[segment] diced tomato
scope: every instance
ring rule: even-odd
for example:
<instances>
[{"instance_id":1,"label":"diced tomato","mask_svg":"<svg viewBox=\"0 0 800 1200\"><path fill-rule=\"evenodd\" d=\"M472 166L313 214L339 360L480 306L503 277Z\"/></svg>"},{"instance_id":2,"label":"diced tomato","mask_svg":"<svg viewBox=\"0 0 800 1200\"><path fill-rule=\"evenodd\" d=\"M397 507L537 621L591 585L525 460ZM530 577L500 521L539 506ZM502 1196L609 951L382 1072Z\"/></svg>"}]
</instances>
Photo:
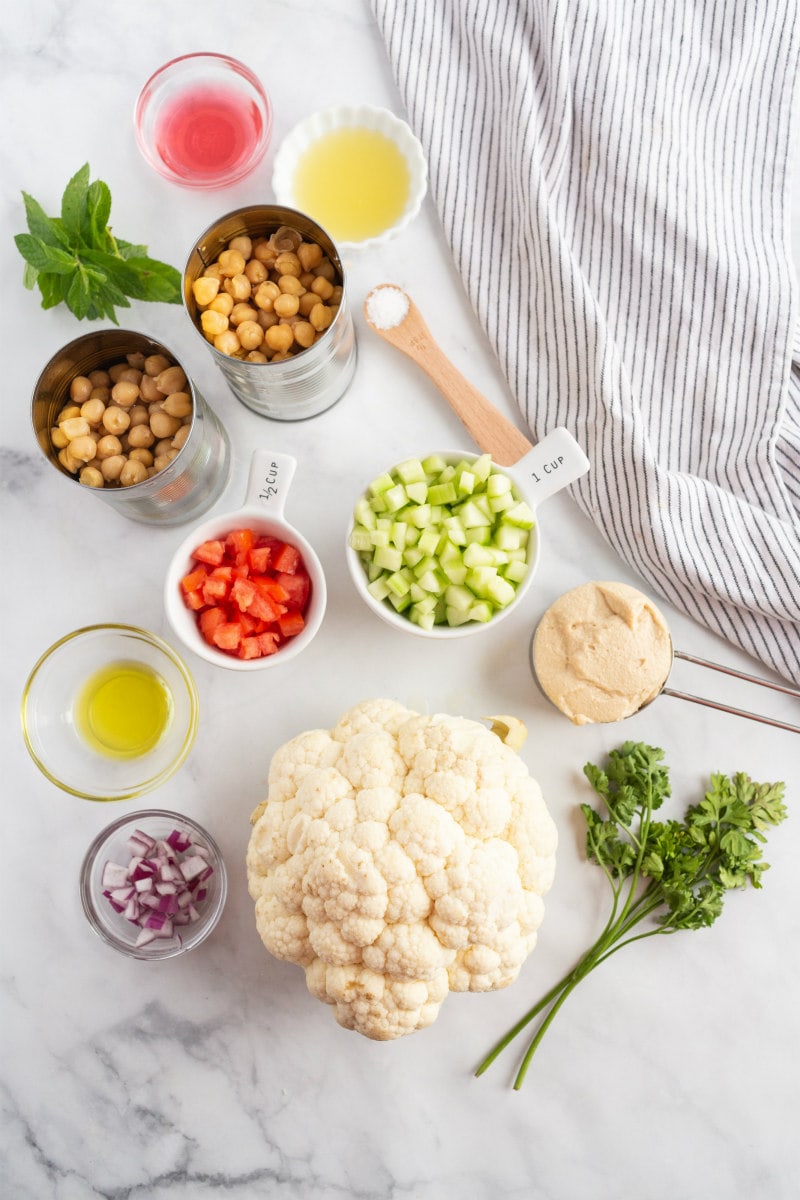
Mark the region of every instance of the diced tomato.
<instances>
[{"instance_id":1,"label":"diced tomato","mask_svg":"<svg viewBox=\"0 0 800 1200\"><path fill-rule=\"evenodd\" d=\"M202 565L195 568L182 578L180 585L185 595L194 592L201 588L207 576L207 571L205 566Z\"/></svg>"},{"instance_id":2,"label":"diced tomato","mask_svg":"<svg viewBox=\"0 0 800 1200\"><path fill-rule=\"evenodd\" d=\"M195 560L213 565L218 565L223 561L224 553L224 546L222 540L210 540L203 543L194 551L192 556Z\"/></svg>"},{"instance_id":3,"label":"diced tomato","mask_svg":"<svg viewBox=\"0 0 800 1200\"><path fill-rule=\"evenodd\" d=\"M278 624L282 635L286 638L292 637L299 633L304 628L305 624L304 618L300 612L292 611L281 615L278 619Z\"/></svg>"},{"instance_id":4,"label":"diced tomato","mask_svg":"<svg viewBox=\"0 0 800 1200\"><path fill-rule=\"evenodd\" d=\"M239 645L238 652L239 657L246 660L257 658L262 656L262 651L259 637L255 636L247 636L242 639Z\"/></svg>"},{"instance_id":5,"label":"diced tomato","mask_svg":"<svg viewBox=\"0 0 800 1200\"><path fill-rule=\"evenodd\" d=\"M300 565L301 561L301 556L299 550L295 547L286 543L283 547L275 556L272 563L274 570L279 573L283 573L294 574Z\"/></svg>"},{"instance_id":6,"label":"diced tomato","mask_svg":"<svg viewBox=\"0 0 800 1200\"><path fill-rule=\"evenodd\" d=\"M270 535L256 535L250 528L232 530L226 537L201 543L193 555L197 563L181 580L181 590L187 607L196 613L200 632L205 641L222 651L249 660L273 654L305 627L304 613L310 596L311 584L300 552L296 547Z\"/></svg>"},{"instance_id":7,"label":"diced tomato","mask_svg":"<svg viewBox=\"0 0 800 1200\"><path fill-rule=\"evenodd\" d=\"M200 613L198 622L201 634L207 642L214 645L214 633L219 626L224 623L226 619L224 611L221 608L214 607L206 609Z\"/></svg>"},{"instance_id":8,"label":"diced tomato","mask_svg":"<svg viewBox=\"0 0 800 1200\"><path fill-rule=\"evenodd\" d=\"M230 591L230 585L226 580L214 577L210 575L206 580L203 586L202 591L204 601L208 604L214 604L227 599Z\"/></svg>"},{"instance_id":9,"label":"diced tomato","mask_svg":"<svg viewBox=\"0 0 800 1200\"><path fill-rule=\"evenodd\" d=\"M277 634L269 632L265 632L259 635L259 643L261 647L261 652L262 656L267 656L275 653L278 649L278 638Z\"/></svg>"},{"instance_id":10,"label":"diced tomato","mask_svg":"<svg viewBox=\"0 0 800 1200\"><path fill-rule=\"evenodd\" d=\"M272 551L271 547L257 545L248 552L248 563L252 571L261 574L265 573L269 564Z\"/></svg>"},{"instance_id":11,"label":"diced tomato","mask_svg":"<svg viewBox=\"0 0 800 1200\"><path fill-rule=\"evenodd\" d=\"M231 588L230 595L231 600L235 603L242 612L247 611L251 608L253 600L258 596L256 588L251 580L240 576L235 579Z\"/></svg>"},{"instance_id":12,"label":"diced tomato","mask_svg":"<svg viewBox=\"0 0 800 1200\"><path fill-rule=\"evenodd\" d=\"M224 622L219 624L214 631L212 638L213 643L222 649L229 650L237 650L242 637L242 628L238 621L232 622Z\"/></svg>"},{"instance_id":13,"label":"diced tomato","mask_svg":"<svg viewBox=\"0 0 800 1200\"><path fill-rule=\"evenodd\" d=\"M304 612L309 599L310 589L310 578L305 570L299 569L293 574L280 573L276 577L276 581L287 593L286 606L291 611L299 611Z\"/></svg>"}]
</instances>

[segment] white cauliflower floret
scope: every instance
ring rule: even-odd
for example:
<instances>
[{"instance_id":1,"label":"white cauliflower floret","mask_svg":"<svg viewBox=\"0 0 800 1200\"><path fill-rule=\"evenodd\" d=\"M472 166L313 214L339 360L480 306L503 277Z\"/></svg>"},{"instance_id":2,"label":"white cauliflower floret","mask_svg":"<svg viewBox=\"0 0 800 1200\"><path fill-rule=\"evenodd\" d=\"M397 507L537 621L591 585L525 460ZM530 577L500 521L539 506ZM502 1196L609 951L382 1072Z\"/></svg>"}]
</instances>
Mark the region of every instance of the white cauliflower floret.
<instances>
[{"instance_id":1,"label":"white cauliflower floret","mask_svg":"<svg viewBox=\"0 0 800 1200\"><path fill-rule=\"evenodd\" d=\"M247 862L249 889L255 902L257 927L266 948L277 957L303 965L310 994L333 1006L339 1024L382 1041L431 1025L449 991L488 991L512 983L535 944L555 866L556 832L538 786L517 753L479 722L441 714L428 717L413 712L394 701L377 699L362 703L345 713L332 731L311 730L284 744L272 758L267 799L254 813Z\"/></svg>"}]
</instances>

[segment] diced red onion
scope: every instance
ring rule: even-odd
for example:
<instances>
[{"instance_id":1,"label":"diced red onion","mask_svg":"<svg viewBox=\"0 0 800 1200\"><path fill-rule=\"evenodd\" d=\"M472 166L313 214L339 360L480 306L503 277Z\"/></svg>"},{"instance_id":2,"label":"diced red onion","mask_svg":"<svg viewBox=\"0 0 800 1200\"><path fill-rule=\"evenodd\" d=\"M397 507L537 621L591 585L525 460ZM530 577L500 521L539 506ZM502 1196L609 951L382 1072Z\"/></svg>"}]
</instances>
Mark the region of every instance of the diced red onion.
<instances>
[{"instance_id":1,"label":"diced red onion","mask_svg":"<svg viewBox=\"0 0 800 1200\"><path fill-rule=\"evenodd\" d=\"M157 939L181 938L174 931L176 926L189 925L200 918L198 907L207 896L207 888L200 885L214 872L210 862L211 850L203 845L194 845L188 833L174 829L165 839L154 839L140 830L134 830L127 842L132 855L127 865L111 862L104 864L101 880L103 894L114 910L139 927L135 946L145 946Z\"/></svg>"}]
</instances>

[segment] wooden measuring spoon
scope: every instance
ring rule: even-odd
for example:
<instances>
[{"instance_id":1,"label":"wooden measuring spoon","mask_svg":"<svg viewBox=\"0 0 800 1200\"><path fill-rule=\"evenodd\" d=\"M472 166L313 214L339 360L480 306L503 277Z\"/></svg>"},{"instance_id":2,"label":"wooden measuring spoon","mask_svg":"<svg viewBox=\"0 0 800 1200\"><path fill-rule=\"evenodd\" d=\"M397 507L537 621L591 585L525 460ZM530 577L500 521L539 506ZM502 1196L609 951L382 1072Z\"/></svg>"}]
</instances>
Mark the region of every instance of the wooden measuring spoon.
<instances>
[{"instance_id":1,"label":"wooden measuring spoon","mask_svg":"<svg viewBox=\"0 0 800 1200\"><path fill-rule=\"evenodd\" d=\"M372 289L365 300L364 311L368 325L375 333L416 362L432 380L462 422L481 451L489 453L495 463L501 466L515 466L525 477L530 500L541 501L583 475L589 468L589 461L571 434L563 427L556 428L535 446L484 396L456 369L435 341L413 301L404 290L392 284L381 284ZM385 288L392 294L383 298L379 295ZM387 302L382 312L381 303L384 298Z\"/></svg>"}]
</instances>

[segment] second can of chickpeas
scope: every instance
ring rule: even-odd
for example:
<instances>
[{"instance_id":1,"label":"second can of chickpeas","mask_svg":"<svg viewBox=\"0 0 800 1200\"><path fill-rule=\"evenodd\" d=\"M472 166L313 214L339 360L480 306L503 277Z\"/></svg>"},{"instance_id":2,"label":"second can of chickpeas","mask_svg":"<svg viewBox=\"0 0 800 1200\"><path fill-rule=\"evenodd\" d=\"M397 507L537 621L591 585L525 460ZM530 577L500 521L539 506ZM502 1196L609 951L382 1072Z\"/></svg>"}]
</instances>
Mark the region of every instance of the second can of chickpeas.
<instances>
[{"instance_id":1,"label":"second can of chickpeas","mask_svg":"<svg viewBox=\"0 0 800 1200\"><path fill-rule=\"evenodd\" d=\"M257 414L279 420L300 420L319 414L338 401L352 379L356 362L356 343L344 272L337 249L325 231L305 214L283 206L265 205L239 209L219 219L199 238L191 252L184 273L184 297L187 311L236 397Z\"/></svg>"},{"instance_id":2,"label":"second can of chickpeas","mask_svg":"<svg viewBox=\"0 0 800 1200\"><path fill-rule=\"evenodd\" d=\"M43 453L62 475L89 494L94 494L129 519L159 525L173 525L193 519L215 503L226 486L230 468L230 444L224 428L172 352L155 340L137 332L115 328L95 331L73 340L49 360L35 385L31 407L34 433ZM112 369L129 367L112 387L91 387ZM75 386L83 384L88 395L76 395ZM141 382L131 383L130 374Z\"/></svg>"}]
</instances>

